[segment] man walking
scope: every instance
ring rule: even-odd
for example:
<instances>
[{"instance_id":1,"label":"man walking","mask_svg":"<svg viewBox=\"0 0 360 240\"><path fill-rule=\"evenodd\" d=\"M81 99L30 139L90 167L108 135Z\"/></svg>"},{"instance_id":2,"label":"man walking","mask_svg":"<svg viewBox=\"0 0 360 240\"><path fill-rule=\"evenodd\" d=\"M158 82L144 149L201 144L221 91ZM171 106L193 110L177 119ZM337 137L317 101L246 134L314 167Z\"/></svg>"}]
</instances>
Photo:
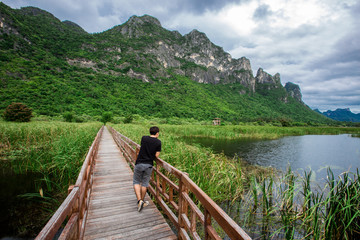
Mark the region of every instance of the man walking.
<instances>
[{"instance_id":1,"label":"man walking","mask_svg":"<svg viewBox=\"0 0 360 240\"><path fill-rule=\"evenodd\" d=\"M134 189L138 202L138 211L140 212L144 206L148 206L148 201L144 202L145 195L148 187L153 168L153 160L159 157L161 150L161 141L158 139L159 135L159 128L155 126L150 128L150 136L143 136L141 140L141 146L135 165L133 179L133 185Z\"/></svg>"}]
</instances>

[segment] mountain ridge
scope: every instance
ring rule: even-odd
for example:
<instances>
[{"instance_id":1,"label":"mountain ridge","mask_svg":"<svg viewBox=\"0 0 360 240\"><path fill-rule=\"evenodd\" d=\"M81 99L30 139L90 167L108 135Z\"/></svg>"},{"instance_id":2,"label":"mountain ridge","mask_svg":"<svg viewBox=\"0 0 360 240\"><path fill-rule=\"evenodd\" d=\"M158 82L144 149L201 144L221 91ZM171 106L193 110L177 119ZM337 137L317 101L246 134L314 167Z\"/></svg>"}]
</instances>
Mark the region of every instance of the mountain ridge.
<instances>
[{"instance_id":1,"label":"mountain ridge","mask_svg":"<svg viewBox=\"0 0 360 240\"><path fill-rule=\"evenodd\" d=\"M287 89L281 85L280 74L270 75L260 68L254 77L249 60L245 57L234 59L220 47L212 43L204 33L194 30L183 36L178 32L164 29L156 18L146 15L141 17L131 16L127 22L100 33L89 34L75 23L62 22L54 16L32 8L15 10L0 2L0 60L3 64L0 68L2 78L0 111L13 101L21 101L31 106L38 114L57 115L69 110L81 115L99 115L103 111L111 111L118 115L135 114L149 116L206 119L217 117L232 121L239 121L261 119L268 121L284 118L293 121L305 121L325 122L328 121L303 103L299 86Z\"/></svg>"},{"instance_id":2,"label":"mountain ridge","mask_svg":"<svg viewBox=\"0 0 360 240\"><path fill-rule=\"evenodd\" d=\"M356 114L352 112L351 112L350 108L347 108L343 109L339 108L334 111L329 110L322 112L321 113L318 109L314 110L316 111L327 117L337 121L352 122L360 122L360 113Z\"/></svg>"}]
</instances>

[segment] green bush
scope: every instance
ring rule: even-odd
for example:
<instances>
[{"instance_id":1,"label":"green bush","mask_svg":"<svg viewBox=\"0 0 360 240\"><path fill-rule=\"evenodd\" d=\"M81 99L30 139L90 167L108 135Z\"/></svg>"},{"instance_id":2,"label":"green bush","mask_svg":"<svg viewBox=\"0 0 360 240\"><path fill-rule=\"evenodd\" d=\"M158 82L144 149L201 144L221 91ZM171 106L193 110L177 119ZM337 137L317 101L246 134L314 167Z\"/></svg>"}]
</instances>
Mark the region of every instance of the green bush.
<instances>
[{"instance_id":1,"label":"green bush","mask_svg":"<svg viewBox=\"0 0 360 240\"><path fill-rule=\"evenodd\" d=\"M130 123L133 121L133 116L131 115L127 115L124 120L124 122L125 124Z\"/></svg>"},{"instance_id":2,"label":"green bush","mask_svg":"<svg viewBox=\"0 0 360 240\"><path fill-rule=\"evenodd\" d=\"M74 117L73 113L69 112L65 112L63 115L63 119L64 118L66 122L72 122L72 121Z\"/></svg>"},{"instance_id":3,"label":"green bush","mask_svg":"<svg viewBox=\"0 0 360 240\"><path fill-rule=\"evenodd\" d=\"M113 117L111 121L113 124L120 124L122 122L122 118L120 117Z\"/></svg>"},{"instance_id":4,"label":"green bush","mask_svg":"<svg viewBox=\"0 0 360 240\"><path fill-rule=\"evenodd\" d=\"M78 123L82 123L86 120L81 116L75 116L75 122Z\"/></svg>"},{"instance_id":5,"label":"green bush","mask_svg":"<svg viewBox=\"0 0 360 240\"><path fill-rule=\"evenodd\" d=\"M112 120L112 116L113 116L112 112L105 112L102 114L101 123L102 121L105 126L106 124L106 123L111 121Z\"/></svg>"},{"instance_id":6,"label":"green bush","mask_svg":"<svg viewBox=\"0 0 360 240\"><path fill-rule=\"evenodd\" d=\"M31 109L25 105L21 103L12 103L6 108L3 114L3 117L5 121L24 122L29 122L32 117L33 117Z\"/></svg>"}]
</instances>

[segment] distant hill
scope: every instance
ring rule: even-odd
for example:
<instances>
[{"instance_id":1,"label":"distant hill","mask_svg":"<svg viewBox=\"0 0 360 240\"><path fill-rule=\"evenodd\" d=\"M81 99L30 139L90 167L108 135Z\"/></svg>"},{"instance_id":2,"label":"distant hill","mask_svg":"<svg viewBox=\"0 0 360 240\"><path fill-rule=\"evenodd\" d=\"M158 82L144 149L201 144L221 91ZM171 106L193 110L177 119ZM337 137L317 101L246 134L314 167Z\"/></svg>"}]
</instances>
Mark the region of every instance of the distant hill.
<instances>
[{"instance_id":1,"label":"distant hill","mask_svg":"<svg viewBox=\"0 0 360 240\"><path fill-rule=\"evenodd\" d=\"M112 111L115 115L124 116L135 114L163 118L192 118L200 120L210 120L217 116L228 121L290 121L328 123L332 121L313 111L303 102L299 85L287 83L285 87L281 84L280 74L270 75L260 68L254 77L249 58L234 59L220 47L213 44L204 33L194 30L183 36L178 32L164 29L156 18L146 15L141 17L133 16L126 22L101 33L89 34L76 24L68 21L62 22L50 13L34 7L27 7L19 9L13 9L0 2L0 112L13 102L23 102L32 108L36 114L49 115L60 115L68 111L80 115L99 116L104 111Z\"/></svg>"},{"instance_id":2,"label":"distant hill","mask_svg":"<svg viewBox=\"0 0 360 240\"><path fill-rule=\"evenodd\" d=\"M351 112L349 108L345 108L347 109L337 109L334 111L329 110L325 112L322 113L318 110L314 110L324 115L325 116L330 118L334 120L348 122L360 122L360 114L356 114Z\"/></svg>"}]
</instances>

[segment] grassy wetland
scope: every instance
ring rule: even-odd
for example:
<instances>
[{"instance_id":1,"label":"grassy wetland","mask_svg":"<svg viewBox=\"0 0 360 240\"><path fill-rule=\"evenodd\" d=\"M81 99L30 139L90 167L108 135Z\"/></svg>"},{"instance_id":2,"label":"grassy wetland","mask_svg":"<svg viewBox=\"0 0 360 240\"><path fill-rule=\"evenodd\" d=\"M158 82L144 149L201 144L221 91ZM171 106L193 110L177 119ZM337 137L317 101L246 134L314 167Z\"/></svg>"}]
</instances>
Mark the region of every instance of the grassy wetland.
<instances>
[{"instance_id":1,"label":"grassy wetland","mask_svg":"<svg viewBox=\"0 0 360 240\"><path fill-rule=\"evenodd\" d=\"M161 158L188 174L205 192L222 206L253 238L298 239L356 239L359 235L360 216L359 193L359 173L349 173L334 177L329 169L329 182L319 191L314 191L311 181L311 172L305 173L304 177L296 175L290 170L285 173L275 169L250 165L237 158L230 158L198 144L189 144L185 138L203 137L221 139L274 139L286 136L313 134L334 134L347 133L356 135L360 133L360 128L318 127L285 127L244 125L216 126L195 124L183 125L171 125L149 122L133 124L110 124L118 131L139 143L142 135L146 135L150 126L156 124L161 128L160 138L163 144ZM66 196L68 186L74 183L86 154L102 123L82 123L44 122L16 123L0 122L0 155L3 186L10 188L31 183L27 190L13 191L11 196L2 196L6 201L16 202L16 206L9 206L10 218L2 218L0 223L7 222L6 231L2 229L3 235L30 237L36 235ZM23 182L17 181L23 178Z\"/></svg>"},{"instance_id":2,"label":"grassy wetland","mask_svg":"<svg viewBox=\"0 0 360 240\"><path fill-rule=\"evenodd\" d=\"M355 135L360 132L359 128L321 127L285 127L263 126L213 126L191 125L159 125L161 131L160 135L163 145L163 150L161 158L181 170L188 173L190 177L234 219L255 239L358 239L360 235L360 187L359 172L353 173L344 173L339 176L334 176L330 168L328 171L328 181L324 186L316 187L311 180L312 172L305 172L302 177L289 169L285 172L275 169L249 165L239 159L227 157L223 154L215 154L212 149L203 147L197 144L188 144L185 138L194 137L203 137L223 139L235 139L239 138L252 139L274 139L286 136L313 134L339 134L346 133ZM150 125L124 124L111 125L118 131L139 143L141 136L147 134Z\"/></svg>"},{"instance_id":3,"label":"grassy wetland","mask_svg":"<svg viewBox=\"0 0 360 240\"><path fill-rule=\"evenodd\" d=\"M1 182L3 186L10 189L8 195L2 195L0 201L8 203L16 203L12 205L8 205L8 213L2 213L1 222L2 229L1 230L2 235L14 235L30 237L35 236L61 203L67 194L67 187L75 182L85 156L102 123L84 123L42 122L18 123L0 122L0 157L2 178ZM26 189L18 189L19 185L25 185L30 181L33 183ZM24 179L24 182L15 182L20 179Z\"/></svg>"}]
</instances>

